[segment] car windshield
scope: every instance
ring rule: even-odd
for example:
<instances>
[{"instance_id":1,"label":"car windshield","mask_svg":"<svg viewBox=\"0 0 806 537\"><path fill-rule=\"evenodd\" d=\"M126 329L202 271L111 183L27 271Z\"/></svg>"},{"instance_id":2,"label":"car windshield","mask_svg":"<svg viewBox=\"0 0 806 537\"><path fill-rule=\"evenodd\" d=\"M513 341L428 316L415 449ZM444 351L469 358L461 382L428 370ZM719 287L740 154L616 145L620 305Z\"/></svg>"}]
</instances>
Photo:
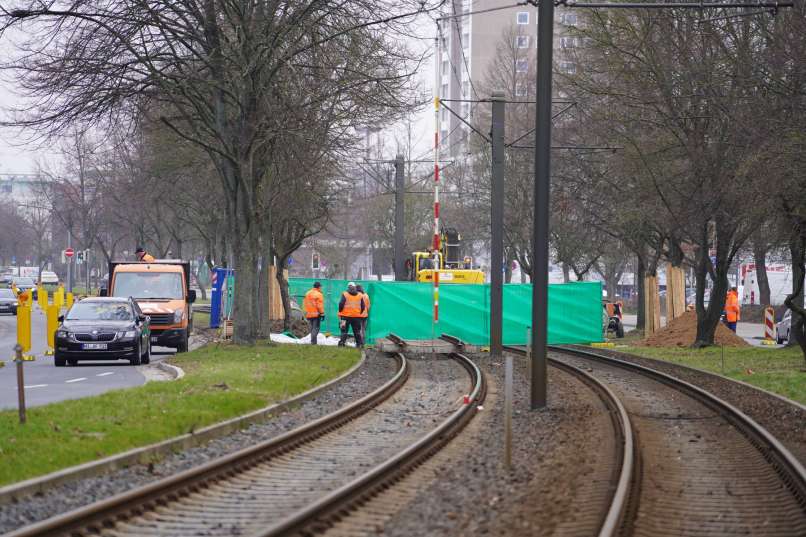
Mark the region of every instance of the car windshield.
<instances>
[{"instance_id":1,"label":"car windshield","mask_svg":"<svg viewBox=\"0 0 806 537\"><path fill-rule=\"evenodd\" d=\"M29 285L33 286L34 284L33 280L30 278L14 278L14 283L18 285Z\"/></svg>"},{"instance_id":2,"label":"car windshield","mask_svg":"<svg viewBox=\"0 0 806 537\"><path fill-rule=\"evenodd\" d=\"M15 297L12 290L11 289L7 289L3 288L5 289L0 289L0 298L15 298Z\"/></svg>"},{"instance_id":3,"label":"car windshield","mask_svg":"<svg viewBox=\"0 0 806 537\"><path fill-rule=\"evenodd\" d=\"M120 272L114 275L114 283L113 296L120 297L149 298L180 299L184 298L182 275L178 273L154 272Z\"/></svg>"},{"instance_id":4,"label":"car windshield","mask_svg":"<svg viewBox=\"0 0 806 537\"><path fill-rule=\"evenodd\" d=\"M133 314L130 305L126 302L101 302L83 301L76 304L70 309L65 318L67 320L94 320L117 321L129 321L133 320Z\"/></svg>"}]
</instances>

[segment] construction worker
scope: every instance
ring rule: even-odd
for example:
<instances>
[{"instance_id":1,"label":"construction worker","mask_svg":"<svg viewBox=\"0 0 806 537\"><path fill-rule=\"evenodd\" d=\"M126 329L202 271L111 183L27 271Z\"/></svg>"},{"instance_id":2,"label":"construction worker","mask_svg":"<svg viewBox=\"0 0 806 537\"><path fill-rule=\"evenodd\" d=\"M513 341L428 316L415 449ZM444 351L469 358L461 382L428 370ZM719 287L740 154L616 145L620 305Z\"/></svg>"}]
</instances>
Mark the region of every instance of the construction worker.
<instances>
[{"instance_id":1,"label":"construction worker","mask_svg":"<svg viewBox=\"0 0 806 537\"><path fill-rule=\"evenodd\" d=\"M364 295L358 292L354 282L348 282L347 291L343 292L338 308L340 322L341 336L338 345L344 347L348 336L349 329L352 328L357 347L362 349L364 344L361 329L361 316L365 309Z\"/></svg>"},{"instance_id":2,"label":"construction worker","mask_svg":"<svg viewBox=\"0 0 806 537\"><path fill-rule=\"evenodd\" d=\"M317 345L317 341L321 323L324 319L324 302L323 295L320 289L322 284L316 280L311 288L306 294L303 301L303 305L306 318L310 325L311 329L310 336L312 345Z\"/></svg>"},{"instance_id":3,"label":"construction worker","mask_svg":"<svg viewBox=\"0 0 806 537\"><path fill-rule=\"evenodd\" d=\"M727 326L734 332L736 332L736 326L740 316L740 310L737 287L732 287L727 293L725 305L726 321Z\"/></svg>"},{"instance_id":4,"label":"construction worker","mask_svg":"<svg viewBox=\"0 0 806 537\"><path fill-rule=\"evenodd\" d=\"M155 261L154 257L146 252L142 247L138 247L135 251L136 256L140 262L151 263Z\"/></svg>"},{"instance_id":5,"label":"construction worker","mask_svg":"<svg viewBox=\"0 0 806 537\"><path fill-rule=\"evenodd\" d=\"M361 330L362 340L365 341L366 339L366 327L368 319L370 308L370 299L368 295L360 284L356 286L356 290L364 297L365 308L361 316Z\"/></svg>"}]
</instances>

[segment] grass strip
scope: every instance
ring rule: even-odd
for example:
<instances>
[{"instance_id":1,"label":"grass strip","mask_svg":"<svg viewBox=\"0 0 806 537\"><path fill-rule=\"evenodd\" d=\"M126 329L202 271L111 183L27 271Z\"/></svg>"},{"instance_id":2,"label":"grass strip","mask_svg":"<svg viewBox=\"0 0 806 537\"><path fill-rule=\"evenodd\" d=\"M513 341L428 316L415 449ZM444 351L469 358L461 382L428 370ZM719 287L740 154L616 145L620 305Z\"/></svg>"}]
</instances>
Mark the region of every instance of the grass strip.
<instances>
[{"instance_id":1,"label":"grass strip","mask_svg":"<svg viewBox=\"0 0 806 537\"><path fill-rule=\"evenodd\" d=\"M710 347L699 349L673 347L661 348L631 345L623 347L619 345L615 350L701 369L746 382L796 401L806 404L806 372L804 358L799 348L775 348L753 347L738 348L728 347Z\"/></svg>"},{"instance_id":2,"label":"grass strip","mask_svg":"<svg viewBox=\"0 0 806 537\"><path fill-rule=\"evenodd\" d=\"M170 438L282 401L334 378L348 369L361 358L358 350L324 346L286 345L243 347L231 345L211 345L201 349L174 357L169 362L184 369L186 377L174 382L151 382L139 387L112 391L96 396L61 402L29 409L27 425L19 425L16 410L0 411L0 485L12 483Z\"/></svg>"}]
</instances>

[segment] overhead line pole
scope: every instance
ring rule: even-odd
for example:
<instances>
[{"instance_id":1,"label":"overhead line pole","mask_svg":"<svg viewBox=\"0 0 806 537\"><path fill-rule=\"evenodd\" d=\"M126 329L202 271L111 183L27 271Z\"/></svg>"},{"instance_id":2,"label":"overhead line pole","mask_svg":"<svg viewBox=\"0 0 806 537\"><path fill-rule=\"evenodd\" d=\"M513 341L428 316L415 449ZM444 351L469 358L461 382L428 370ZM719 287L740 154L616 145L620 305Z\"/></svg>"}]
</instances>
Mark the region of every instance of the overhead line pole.
<instances>
[{"instance_id":1,"label":"overhead line pole","mask_svg":"<svg viewBox=\"0 0 806 537\"><path fill-rule=\"evenodd\" d=\"M492 92L491 156L492 160L491 187L491 253L490 270L491 274L490 297L490 358L500 358L503 354L502 324L503 312L503 236L504 206L505 154L505 96L503 92Z\"/></svg>"},{"instance_id":2,"label":"overhead line pole","mask_svg":"<svg viewBox=\"0 0 806 537\"><path fill-rule=\"evenodd\" d=\"M401 281L405 280L405 262L404 249L405 217L405 200L404 202L405 190L404 157L402 154L398 154L394 162L395 168L395 223L394 246L394 261L395 281Z\"/></svg>"}]
</instances>

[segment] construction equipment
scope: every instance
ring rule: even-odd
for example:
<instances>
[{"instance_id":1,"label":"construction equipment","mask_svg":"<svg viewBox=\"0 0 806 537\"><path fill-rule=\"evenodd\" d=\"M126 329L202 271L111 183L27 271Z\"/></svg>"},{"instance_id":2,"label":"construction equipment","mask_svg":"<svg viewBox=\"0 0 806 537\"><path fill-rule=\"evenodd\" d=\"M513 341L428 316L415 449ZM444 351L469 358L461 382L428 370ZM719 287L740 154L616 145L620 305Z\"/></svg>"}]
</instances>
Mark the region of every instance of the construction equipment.
<instances>
[{"instance_id":1,"label":"construction equipment","mask_svg":"<svg viewBox=\"0 0 806 537\"><path fill-rule=\"evenodd\" d=\"M429 251L414 251L410 260L407 264L410 269L409 279L419 282L433 282L434 272L438 270L440 283L484 284L485 276L482 270L472 268L472 258L461 256L461 235L453 228L444 228L441 234L440 240L441 248L439 252Z\"/></svg>"},{"instance_id":2,"label":"construction equipment","mask_svg":"<svg viewBox=\"0 0 806 537\"><path fill-rule=\"evenodd\" d=\"M603 302L603 307L606 319L606 332L613 332L617 338L624 338L623 313L623 303L619 301L615 302L608 302Z\"/></svg>"}]
</instances>

